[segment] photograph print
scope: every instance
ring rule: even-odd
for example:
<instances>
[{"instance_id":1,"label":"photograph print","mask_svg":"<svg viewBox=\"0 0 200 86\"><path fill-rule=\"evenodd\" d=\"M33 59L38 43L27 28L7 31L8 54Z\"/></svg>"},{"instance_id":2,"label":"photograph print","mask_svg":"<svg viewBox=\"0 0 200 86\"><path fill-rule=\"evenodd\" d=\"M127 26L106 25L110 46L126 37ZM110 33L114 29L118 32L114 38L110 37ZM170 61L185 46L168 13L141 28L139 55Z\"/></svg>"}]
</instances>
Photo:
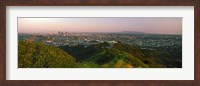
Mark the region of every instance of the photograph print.
<instances>
[{"instance_id":1,"label":"photograph print","mask_svg":"<svg viewBox=\"0 0 200 86\"><path fill-rule=\"evenodd\" d=\"M18 17L18 68L182 68L182 17Z\"/></svg>"}]
</instances>

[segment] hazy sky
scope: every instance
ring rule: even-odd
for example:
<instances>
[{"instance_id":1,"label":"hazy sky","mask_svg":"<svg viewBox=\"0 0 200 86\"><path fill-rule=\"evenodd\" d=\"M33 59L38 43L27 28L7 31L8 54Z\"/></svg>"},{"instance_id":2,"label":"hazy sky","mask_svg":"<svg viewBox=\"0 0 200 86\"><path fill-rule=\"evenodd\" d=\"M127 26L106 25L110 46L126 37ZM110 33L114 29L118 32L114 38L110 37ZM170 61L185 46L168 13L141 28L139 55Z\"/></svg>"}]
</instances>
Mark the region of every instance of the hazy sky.
<instances>
[{"instance_id":1,"label":"hazy sky","mask_svg":"<svg viewBox=\"0 0 200 86\"><path fill-rule=\"evenodd\" d=\"M180 17L120 17L116 18L118 17L113 18L110 17L106 18L18 18L18 32L21 33L57 33L58 31L77 32L112 32L131 31L136 31L148 33L163 34L182 34L182 18Z\"/></svg>"}]
</instances>

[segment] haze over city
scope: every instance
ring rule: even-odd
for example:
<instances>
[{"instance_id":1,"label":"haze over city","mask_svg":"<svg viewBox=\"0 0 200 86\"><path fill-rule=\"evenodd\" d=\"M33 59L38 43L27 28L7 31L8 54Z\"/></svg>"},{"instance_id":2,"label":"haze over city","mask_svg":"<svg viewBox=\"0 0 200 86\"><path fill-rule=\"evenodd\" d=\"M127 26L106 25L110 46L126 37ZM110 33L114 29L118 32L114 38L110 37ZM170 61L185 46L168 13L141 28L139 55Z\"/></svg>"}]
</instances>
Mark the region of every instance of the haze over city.
<instances>
[{"instance_id":1,"label":"haze over city","mask_svg":"<svg viewBox=\"0 0 200 86\"><path fill-rule=\"evenodd\" d=\"M77 18L69 18L65 17L67 18L18 18L18 32L21 33L57 33L58 31L71 32L115 32L130 31L134 31L147 33L156 34L182 34L182 17L112 17L107 17L99 18L101 17L94 18L96 17L86 18Z\"/></svg>"}]
</instances>

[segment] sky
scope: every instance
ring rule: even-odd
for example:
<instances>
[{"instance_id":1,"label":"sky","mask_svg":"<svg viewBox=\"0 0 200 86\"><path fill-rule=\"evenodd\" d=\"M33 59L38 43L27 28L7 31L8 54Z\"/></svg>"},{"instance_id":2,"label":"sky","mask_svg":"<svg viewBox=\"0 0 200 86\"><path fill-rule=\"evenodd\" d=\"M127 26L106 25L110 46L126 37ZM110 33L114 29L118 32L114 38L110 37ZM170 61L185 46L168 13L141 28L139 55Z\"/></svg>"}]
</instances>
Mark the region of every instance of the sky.
<instances>
[{"instance_id":1,"label":"sky","mask_svg":"<svg viewBox=\"0 0 200 86\"><path fill-rule=\"evenodd\" d=\"M104 17L100 18L101 17L94 18L96 17L88 17L86 18L82 17L78 18L74 18L70 17L72 18L18 18L18 32L21 33L57 33L58 31L69 32L114 32L133 31L142 32L146 33L159 34L182 34L182 17L106 17L108 18Z\"/></svg>"}]
</instances>

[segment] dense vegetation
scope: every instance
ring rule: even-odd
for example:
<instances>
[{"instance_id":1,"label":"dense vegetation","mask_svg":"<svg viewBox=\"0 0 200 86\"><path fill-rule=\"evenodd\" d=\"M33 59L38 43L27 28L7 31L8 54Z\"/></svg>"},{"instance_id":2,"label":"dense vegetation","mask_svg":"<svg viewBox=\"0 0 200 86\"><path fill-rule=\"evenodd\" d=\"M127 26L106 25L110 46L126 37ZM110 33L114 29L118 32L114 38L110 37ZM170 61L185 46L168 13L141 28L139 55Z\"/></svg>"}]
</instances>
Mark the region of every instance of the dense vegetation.
<instances>
[{"instance_id":1,"label":"dense vegetation","mask_svg":"<svg viewBox=\"0 0 200 86\"><path fill-rule=\"evenodd\" d=\"M59 46L61 47L48 46L41 43L37 43L32 41L19 41L18 54L18 67L21 68L155 68L176 67L181 67L181 63L177 62L171 60L171 54L167 53L163 50L161 48L158 52L158 50L143 50L135 46L120 43L120 42L113 44L106 43L106 42L99 44L88 46L86 47L82 45L72 46ZM174 65L172 67L170 63Z\"/></svg>"},{"instance_id":2,"label":"dense vegetation","mask_svg":"<svg viewBox=\"0 0 200 86\"><path fill-rule=\"evenodd\" d=\"M37 43L30 41L21 41L19 42L18 43L18 67L21 68L54 68L71 67L76 67L76 63L75 59L66 52L58 48L51 46L47 46L43 44L39 43Z\"/></svg>"}]
</instances>

